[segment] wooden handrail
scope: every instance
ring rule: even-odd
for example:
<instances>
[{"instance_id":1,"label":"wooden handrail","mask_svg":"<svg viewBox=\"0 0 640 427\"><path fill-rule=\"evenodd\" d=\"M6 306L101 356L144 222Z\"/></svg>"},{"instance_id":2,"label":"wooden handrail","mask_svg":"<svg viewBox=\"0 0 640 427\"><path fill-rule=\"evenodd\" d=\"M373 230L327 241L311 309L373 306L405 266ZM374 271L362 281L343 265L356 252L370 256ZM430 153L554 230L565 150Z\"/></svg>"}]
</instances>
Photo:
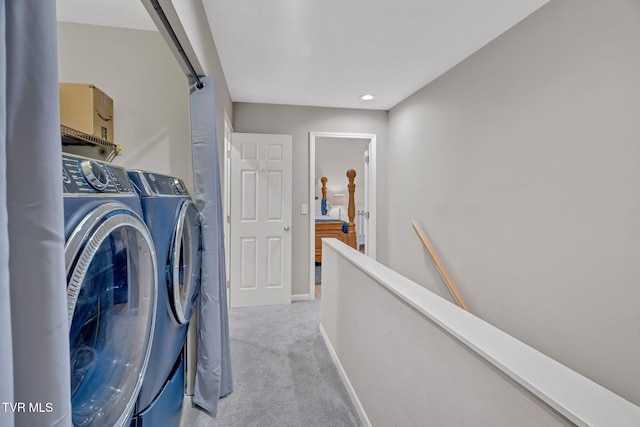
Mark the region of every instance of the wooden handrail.
<instances>
[{"instance_id":1,"label":"wooden handrail","mask_svg":"<svg viewBox=\"0 0 640 427\"><path fill-rule=\"evenodd\" d=\"M440 259L437 253L419 224L414 220L412 223L414 229L418 235L424 246L436 269L445 283L456 303L467 312L472 313L472 312L468 304L449 274L448 271Z\"/></svg>"}]
</instances>

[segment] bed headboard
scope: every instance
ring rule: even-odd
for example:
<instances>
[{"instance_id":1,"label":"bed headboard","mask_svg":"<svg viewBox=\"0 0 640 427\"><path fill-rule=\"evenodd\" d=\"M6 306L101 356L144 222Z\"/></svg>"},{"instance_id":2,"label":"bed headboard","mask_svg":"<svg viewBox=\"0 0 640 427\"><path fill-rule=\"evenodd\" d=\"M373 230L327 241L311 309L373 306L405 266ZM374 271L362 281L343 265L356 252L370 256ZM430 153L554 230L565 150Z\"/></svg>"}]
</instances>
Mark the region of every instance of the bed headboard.
<instances>
[{"instance_id":1,"label":"bed headboard","mask_svg":"<svg viewBox=\"0 0 640 427\"><path fill-rule=\"evenodd\" d=\"M346 173L349 182L348 185L348 217L349 221L348 223L347 240L348 240L347 244L356 249L357 236L355 222L354 223L356 213L355 206L355 199L354 195L356 186L354 181L356 176L356 171L353 169L349 169Z\"/></svg>"},{"instance_id":2,"label":"bed headboard","mask_svg":"<svg viewBox=\"0 0 640 427\"><path fill-rule=\"evenodd\" d=\"M355 217L356 213L355 202L355 188L356 186L354 181L357 174L354 169L349 169L346 173L348 180L347 189L348 187L348 226L347 224L348 244L353 247L356 248L356 241L357 237L355 228ZM328 177L321 177L322 189L321 187L322 195L322 200L327 200L327 187Z\"/></svg>"},{"instance_id":3,"label":"bed headboard","mask_svg":"<svg viewBox=\"0 0 640 427\"><path fill-rule=\"evenodd\" d=\"M327 188L326 183L328 182L328 178L326 177L322 177L321 179L322 187L321 192L322 190L322 200L326 200L327 194Z\"/></svg>"}]
</instances>

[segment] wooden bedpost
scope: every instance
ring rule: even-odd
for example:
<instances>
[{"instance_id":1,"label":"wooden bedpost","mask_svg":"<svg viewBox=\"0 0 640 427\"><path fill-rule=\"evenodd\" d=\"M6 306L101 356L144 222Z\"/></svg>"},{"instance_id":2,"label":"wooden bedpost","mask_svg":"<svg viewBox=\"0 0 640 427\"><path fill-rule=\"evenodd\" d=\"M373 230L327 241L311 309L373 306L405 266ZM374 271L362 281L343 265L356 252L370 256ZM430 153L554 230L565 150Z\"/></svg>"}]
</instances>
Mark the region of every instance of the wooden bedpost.
<instances>
[{"instance_id":1,"label":"wooden bedpost","mask_svg":"<svg viewBox=\"0 0 640 427\"><path fill-rule=\"evenodd\" d=\"M322 190L322 199L325 200L326 200L327 194L327 188L326 184L328 180L326 177L322 177L321 179L322 187L321 192Z\"/></svg>"},{"instance_id":2,"label":"wooden bedpost","mask_svg":"<svg viewBox=\"0 0 640 427\"><path fill-rule=\"evenodd\" d=\"M357 238L355 222L354 221L356 212L355 205L354 195L356 186L354 182L356 175L356 170L350 169L345 173L349 180L348 189L348 215L349 223L348 221L347 244L350 246L357 249Z\"/></svg>"}]
</instances>

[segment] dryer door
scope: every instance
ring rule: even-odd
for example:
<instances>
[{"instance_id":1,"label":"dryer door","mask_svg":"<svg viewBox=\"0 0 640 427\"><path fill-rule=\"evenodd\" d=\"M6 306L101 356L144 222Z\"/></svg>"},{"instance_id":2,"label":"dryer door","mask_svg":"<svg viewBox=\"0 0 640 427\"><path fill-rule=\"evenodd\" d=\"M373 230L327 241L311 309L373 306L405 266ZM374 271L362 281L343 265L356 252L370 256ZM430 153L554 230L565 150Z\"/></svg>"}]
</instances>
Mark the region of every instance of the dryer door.
<instances>
[{"instance_id":1,"label":"dryer door","mask_svg":"<svg viewBox=\"0 0 640 427\"><path fill-rule=\"evenodd\" d=\"M180 208L172 241L169 258L168 278L167 282L168 288L168 293L174 318L180 324L188 323L194 311L195 301L199 290L200 274L200 248L201 238L199 213L194 203L185 199Z\"/></svg>"},{"instance_id":2,"label":"dryer door","mask_svg":"<svg viewBox=\"0 0 640 427\"><path fill-rule=\"evenodd\" d=\"M69 238L65 246L70 348L72 414L74 426L128 426L146 367L154 328L157 293L157 270L155 252L149 231L139 216L120 203L106 203L97 208L84 218Z\"/></svg>"}]
</instances>

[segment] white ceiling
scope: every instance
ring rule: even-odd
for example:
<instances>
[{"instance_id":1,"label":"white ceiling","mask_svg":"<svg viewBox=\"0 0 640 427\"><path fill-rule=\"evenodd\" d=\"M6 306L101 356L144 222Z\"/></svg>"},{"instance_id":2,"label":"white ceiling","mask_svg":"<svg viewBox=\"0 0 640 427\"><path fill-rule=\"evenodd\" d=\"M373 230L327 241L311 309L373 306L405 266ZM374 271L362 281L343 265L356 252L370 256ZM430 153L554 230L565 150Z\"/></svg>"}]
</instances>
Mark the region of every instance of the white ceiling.
<instances>
[{"instance_id":1,"label":"white ceiling","mask_svg":"<svg viewBox=\"0 0 640 427\"><path fill-rule=\"evenodd\" d=\"M388 110L402 100L435 79L549 1L544 0L308 0L202 0L206 11L233 101ZM58 20L141 29L155 29L140 0L58 0ZM360 100L360 95L372 93L376 99L367 102Z\"/></svg>"}]
</instances>

